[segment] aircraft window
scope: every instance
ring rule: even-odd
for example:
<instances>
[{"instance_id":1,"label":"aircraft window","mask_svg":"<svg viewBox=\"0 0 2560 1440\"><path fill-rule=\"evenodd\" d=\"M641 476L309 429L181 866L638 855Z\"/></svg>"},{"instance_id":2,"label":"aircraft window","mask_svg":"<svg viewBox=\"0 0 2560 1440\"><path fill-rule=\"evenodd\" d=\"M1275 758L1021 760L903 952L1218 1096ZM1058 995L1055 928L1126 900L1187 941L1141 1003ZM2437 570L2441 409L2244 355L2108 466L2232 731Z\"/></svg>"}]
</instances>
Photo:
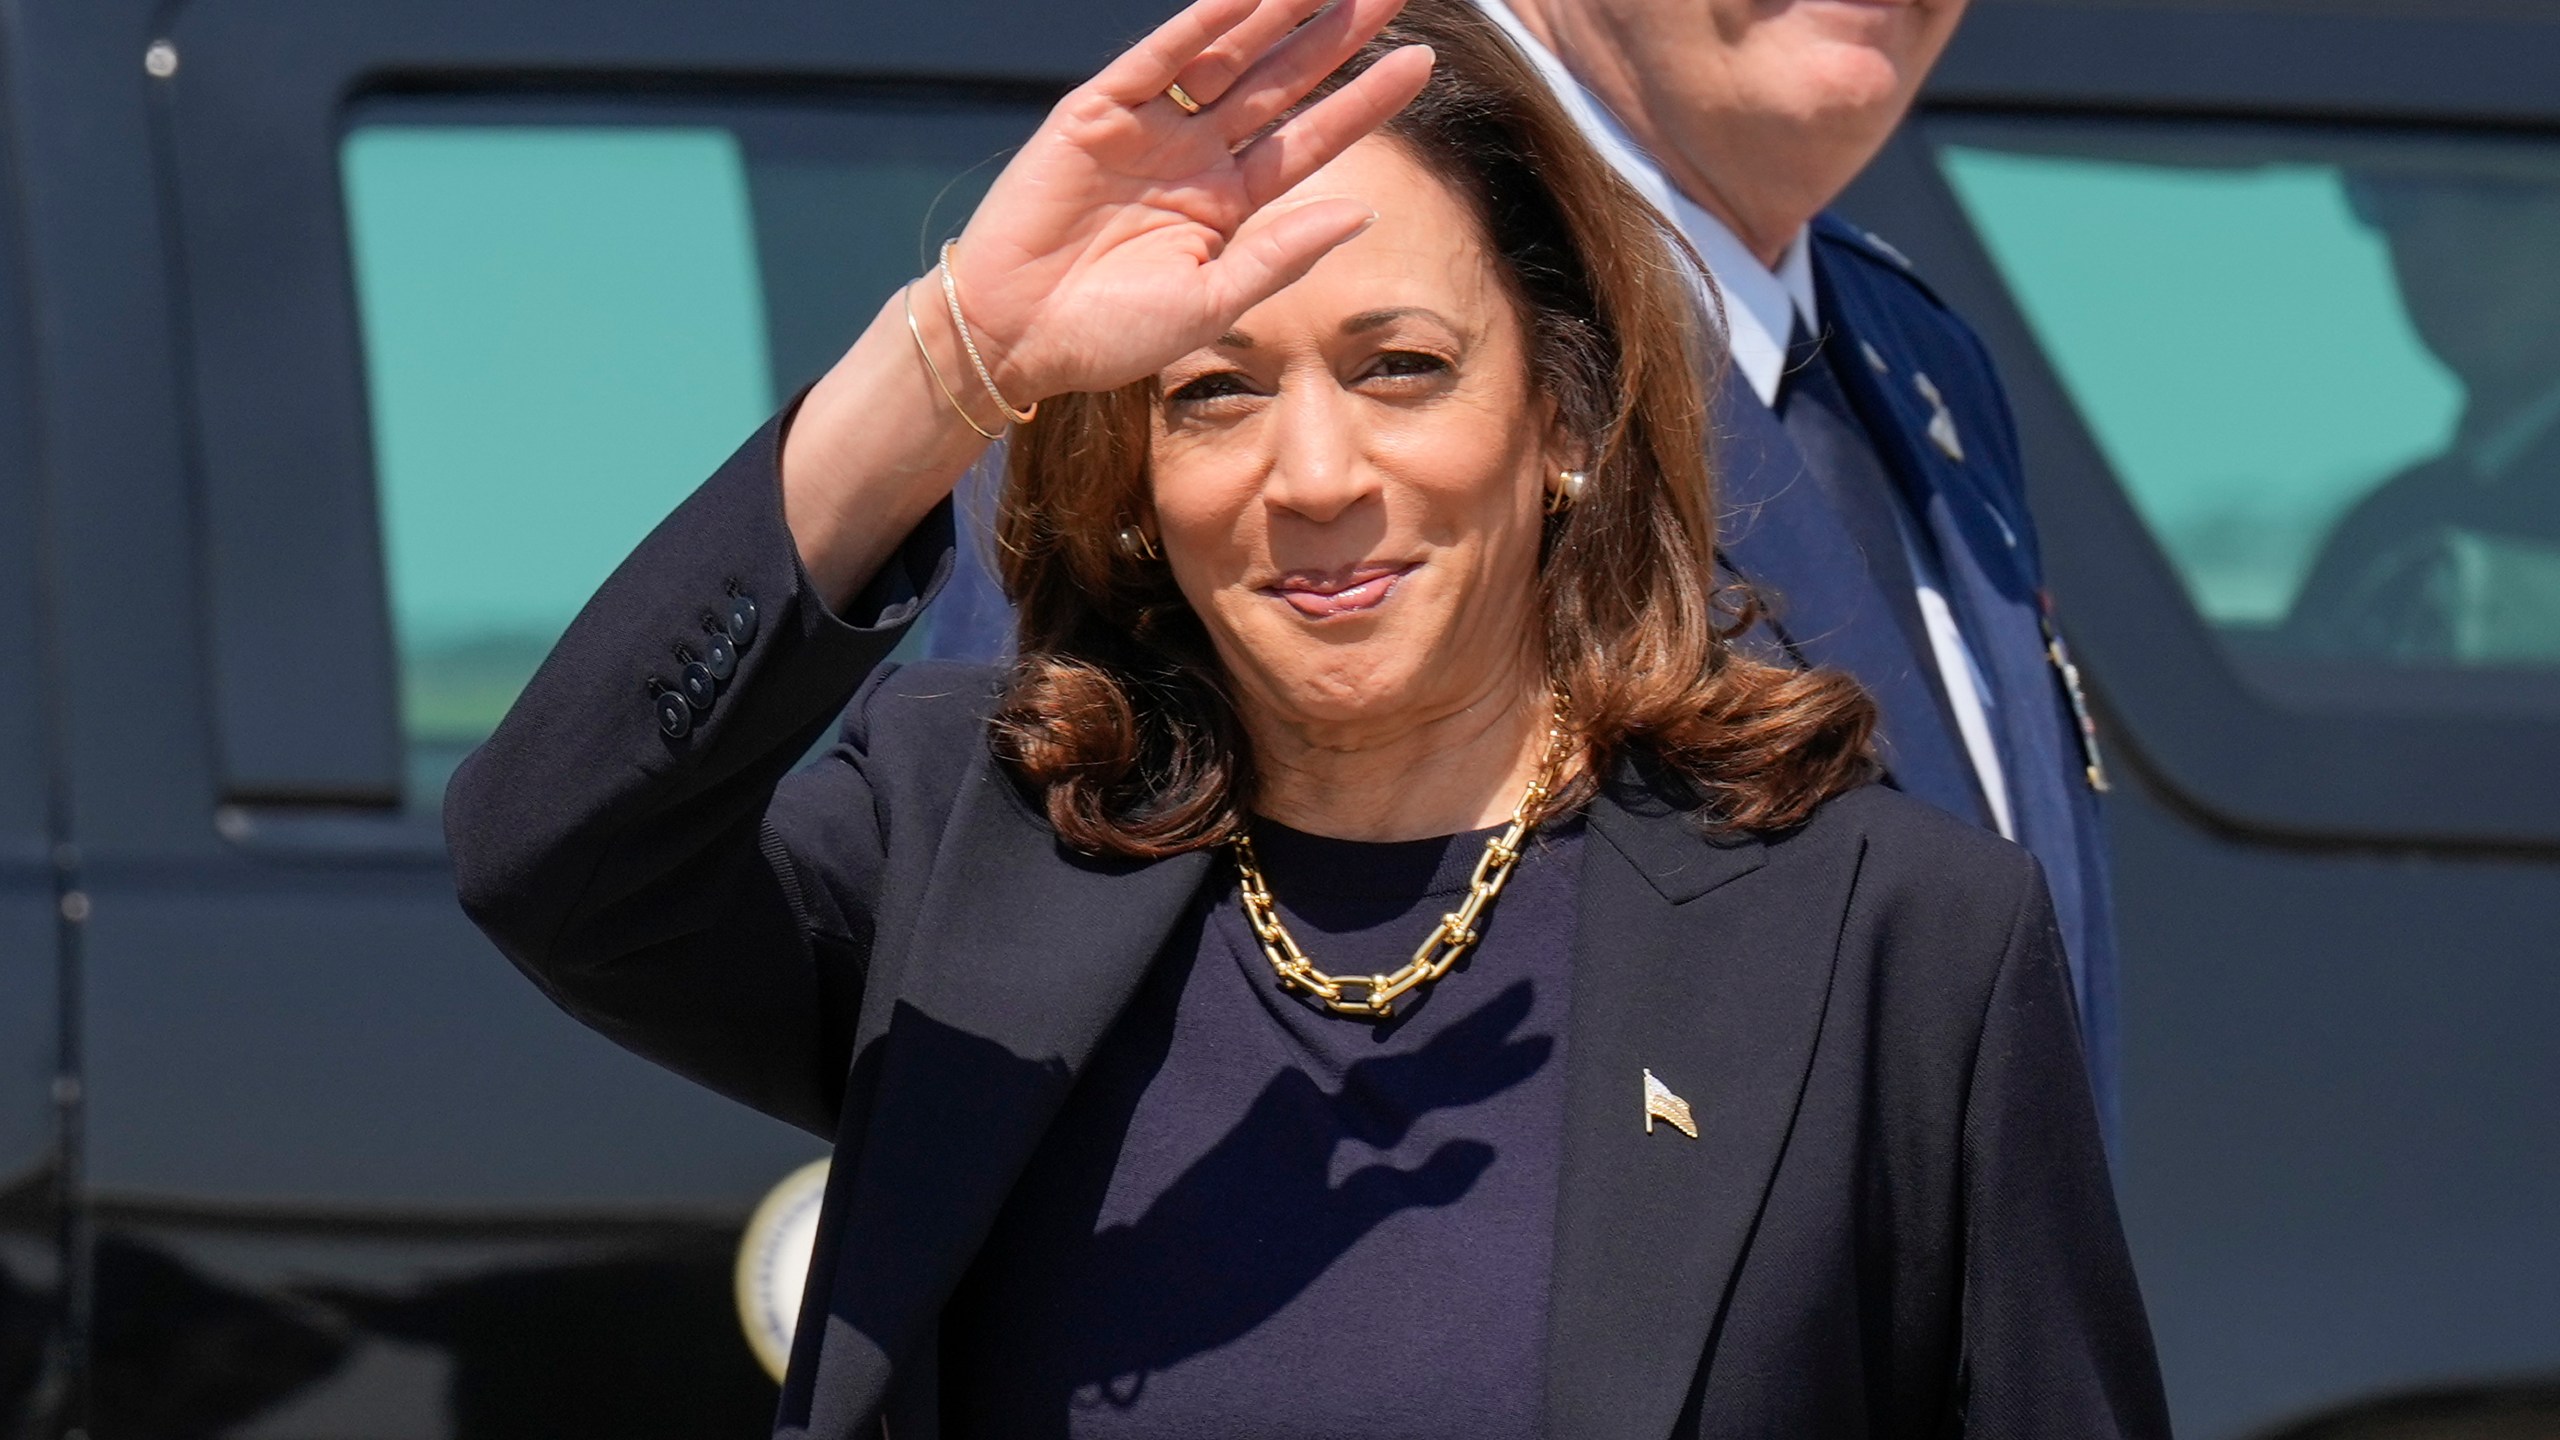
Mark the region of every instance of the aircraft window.
<instances>
[{"instance_id":1,"label":"aircraft window","mask_svg":"<svg viewBox=\"0 0 2560 1440\"><path fill-rule=\"evenodd\" d=\"M1971 117L1931 125L1939 163L2106 458L2245 684L2276 703L2321 708L2534 711L2551 709L2560 677L2560 269L2560 144L2519 139L2204 123L2036 121Z\"/></svg>"},{"instance_id":2,"label":"aircraft window","mask_svg":"<svg viewBox=\"0 0 2560 1440\"><path fill-rule=\"evenodd\" d=\"M793 391L826 367L897 285L929 264L933 240L963 219L1003 153L1037 118L1016 106L882 106L686 112L673 105L635 119L501 107L370 120L349 131L340 151L364 340L387 580L397 638L410 803L432 806L455 762L491 729L586 597L632 546Z\"/></svg>"}]
</instances>

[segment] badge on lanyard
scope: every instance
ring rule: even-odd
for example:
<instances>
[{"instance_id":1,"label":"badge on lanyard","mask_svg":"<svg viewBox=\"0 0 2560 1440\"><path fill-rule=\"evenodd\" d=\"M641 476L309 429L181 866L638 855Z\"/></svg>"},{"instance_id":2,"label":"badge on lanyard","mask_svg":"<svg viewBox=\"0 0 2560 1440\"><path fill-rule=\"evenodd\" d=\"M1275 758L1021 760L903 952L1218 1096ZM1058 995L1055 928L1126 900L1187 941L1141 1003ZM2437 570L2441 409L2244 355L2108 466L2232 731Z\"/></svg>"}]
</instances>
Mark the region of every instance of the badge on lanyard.
<instances>
[{"instance_id":1,"label":"badge on lanyard","mask_svg":"<svg viewBox=\"0 0 2560 1440\"><path fill-rule=\"evenodd\" d=\"M2104 794L2112 789L2101 754L2096 726L2078 668L2052 619L2052 602L2049 594L2040 595L2044 612L2040 619L2048 657L2064 688L2077 728L2087 782L2094 792Z\"/></svg>"}]
</instances>

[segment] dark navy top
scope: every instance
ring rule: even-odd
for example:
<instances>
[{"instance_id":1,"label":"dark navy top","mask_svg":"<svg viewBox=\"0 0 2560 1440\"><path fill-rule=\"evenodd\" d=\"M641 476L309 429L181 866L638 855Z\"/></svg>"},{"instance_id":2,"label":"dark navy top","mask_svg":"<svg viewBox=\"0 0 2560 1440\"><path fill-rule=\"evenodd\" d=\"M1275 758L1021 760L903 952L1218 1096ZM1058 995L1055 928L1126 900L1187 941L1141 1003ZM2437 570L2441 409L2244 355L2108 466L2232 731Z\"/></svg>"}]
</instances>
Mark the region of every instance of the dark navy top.
<instances>
[{"instance_id":1,"label":"dark navy top","mask_svg":"<svg viewBox=\"0 0 2560 1440\"><path fill-rule=\"evenodd\" d=\"M944 1319L944 1431L956 1440L1359 1440L1524 1440L1542 1433L1545 1337L1564 1094L1563 1058L1581 826L1570 820L1537 832L1467 960L1380 1023L1335 1016L1281 990L1244 917L1230 865L1186 917L1087 1068L1019 1183ZM1394 970L1461 896L1490 831L1383 845L1325 839L1258 821L1256 852L1285 922L1320 971L1366 975Z\"/></svg>"}]
</instances>

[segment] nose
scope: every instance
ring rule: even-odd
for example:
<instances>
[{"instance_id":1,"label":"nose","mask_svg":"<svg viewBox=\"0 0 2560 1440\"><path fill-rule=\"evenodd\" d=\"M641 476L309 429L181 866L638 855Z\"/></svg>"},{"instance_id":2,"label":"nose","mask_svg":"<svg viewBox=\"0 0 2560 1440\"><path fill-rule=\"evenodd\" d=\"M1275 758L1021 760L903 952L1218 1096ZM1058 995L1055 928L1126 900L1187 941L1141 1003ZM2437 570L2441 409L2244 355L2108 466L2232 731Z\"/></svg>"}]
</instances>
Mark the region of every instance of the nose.
<instances>
[{"instance_id":1,"label":"nose","mask_svg":"<svg viewBox=\"0 0 2560 1440\"><path fill-rule=\"evenodd\" d=\"M1376 475L1363 454L1353 398L1328 378L1284 387L1277 399L1272 464L1264 486L1264 502L1317 525L1335 521L1377 490Z\"/></svg>"}]
</instances>

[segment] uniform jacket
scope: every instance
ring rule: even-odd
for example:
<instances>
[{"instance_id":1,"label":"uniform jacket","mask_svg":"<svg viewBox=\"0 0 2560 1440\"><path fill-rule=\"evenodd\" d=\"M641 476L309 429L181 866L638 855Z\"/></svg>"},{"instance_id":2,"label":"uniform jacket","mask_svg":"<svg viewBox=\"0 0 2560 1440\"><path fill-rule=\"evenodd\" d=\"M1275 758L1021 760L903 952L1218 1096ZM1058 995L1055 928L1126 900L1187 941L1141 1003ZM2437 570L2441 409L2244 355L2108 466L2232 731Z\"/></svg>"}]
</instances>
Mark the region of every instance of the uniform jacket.
<instances>
[{"instance_id":1,"label":"uniform jacket","mask_svg":"<svg viewBox=\"0 0 2560 1440\"><path fill-rule=\"evenodd\" d=\"M777 425L769 425L641 545L583 611L499 730L455 775L445 811L463 904L530 977L573 1014L636 1052L834 1142L835 1157L776 1433L797 1440L935 1436L939 1317L1045 1127L1188 902L1233 878L1206 852L1146 863L1073 854L988 751L984 719L997 679L985 666L881 663L952 562L948 508L920 527L867 593L839 614L811 595L780 513ZM1591 806L1581 879L1546 1394L1552 1435L1588 1440L1741 1435L2155 1436L2167 1433L2151 1345L2109 1189L2050 906L2030 857L1923 804L1874 786L1840 797L1786 836L1711 838L1638 760ZM1699 1137L1641 1123L1646 1069L1692 1103ZM808 768L786 775L841 715L836 744Z\"/></svg>"},{"instance_id":2,"label":"uniform jacket","mask_svg":"<svg viewBox=\"0 0 2560 1440\"><path fill-rule=\"evenodd\" d=\"M1867 233L1827 215L1812 226L1813 268L1838 372L1885 465L1915 501L1944 561L1950 604L1980 670L2020 843L2042 862L2066 943L2091 1071L2103 1113L2112 1114L2116 1071L2115 946L2100 808L2075 711L2050 647L2045 585L2012 417L1989 355L1970 329L1911 273L1907 260ZM1803 662L1839 667L1857 677L1879 701L1883 758L1894 786L1989 829L1990 816L1960 735L1934 690L1935 655L1897 622L1874 568L1781 425L1738 374L1728 370L1718 394L1721 542L1726 561L1774 603L1776 633Z\"/></svg>"}]
</instances>

